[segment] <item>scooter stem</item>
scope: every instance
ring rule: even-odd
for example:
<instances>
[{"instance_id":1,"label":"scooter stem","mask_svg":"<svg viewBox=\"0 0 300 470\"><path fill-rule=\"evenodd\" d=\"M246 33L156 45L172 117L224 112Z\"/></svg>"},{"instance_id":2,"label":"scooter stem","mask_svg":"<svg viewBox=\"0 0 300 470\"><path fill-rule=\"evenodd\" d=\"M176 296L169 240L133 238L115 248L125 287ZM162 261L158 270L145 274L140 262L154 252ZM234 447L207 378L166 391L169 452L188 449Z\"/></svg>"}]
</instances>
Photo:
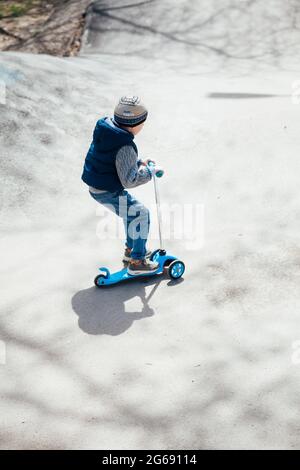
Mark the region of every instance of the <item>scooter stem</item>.
<instances>
[{"instance_id":1,"label":"scooter stem","mask_svg":"<svg viewBox=\"0 0 300 470\"><path fill-rule=\"evenodd\" d=\"M155 196L157 211L158 224L159 236L160 246L160 250L163 250L162 238L162 234L161 227L162 226L161 215L160 200L157 182L157 178L154 173L153 176L154 186L155 192Z\"/></svg>"}]
</instances>

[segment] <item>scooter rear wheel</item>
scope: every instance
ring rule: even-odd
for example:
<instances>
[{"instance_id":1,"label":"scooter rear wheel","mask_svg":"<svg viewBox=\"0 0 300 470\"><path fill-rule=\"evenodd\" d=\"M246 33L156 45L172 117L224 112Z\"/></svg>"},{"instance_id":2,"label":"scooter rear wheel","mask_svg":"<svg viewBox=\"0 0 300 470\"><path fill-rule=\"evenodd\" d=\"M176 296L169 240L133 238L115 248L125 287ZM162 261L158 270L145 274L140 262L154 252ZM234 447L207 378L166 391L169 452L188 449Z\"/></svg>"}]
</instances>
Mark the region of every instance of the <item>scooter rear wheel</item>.
<instances>
[{"instance_id":1,"label":"scooter rear wheel","mask_svg":"<svg viewBox=\"0 0 300 470\"><path fill-rule=\"evenodd\" d=\"M96 276L94 280L94 283L96 287L101 288L104 284L104 282L103 282L106 277L105 275L101 274L100 274Z\"/></svg>"}]
</instances>

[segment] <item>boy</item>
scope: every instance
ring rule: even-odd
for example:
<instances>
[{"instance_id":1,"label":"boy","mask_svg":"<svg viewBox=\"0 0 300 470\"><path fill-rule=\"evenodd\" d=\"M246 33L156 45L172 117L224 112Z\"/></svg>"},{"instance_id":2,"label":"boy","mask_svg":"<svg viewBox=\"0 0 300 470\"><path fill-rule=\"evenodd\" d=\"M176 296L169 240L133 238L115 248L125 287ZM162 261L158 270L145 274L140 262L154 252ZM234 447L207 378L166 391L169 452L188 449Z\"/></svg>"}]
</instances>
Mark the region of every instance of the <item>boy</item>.
<instances>
[{"instance_id":1,"label":"boy","mask_svg":"<svg viewBox=\"0 0 300 470\"><path fill-rule=\"evenodd\" d=\"M133 196L128 193L124 188L132 188L148 182L152 177L152 172L148 165L151 160L141 161L138 157L138 151L133 139L142 129L147 118L148 112L138 96L123 96L115 108L113 119L106 117L99 120L94 130L93 139L86 157L82 176L82 180L88 185L91 196L98 202L106 206L123 219L126 233L126 243L123 261L128 263L128 273L134 275L152 272L158 268L158 263L151 262L147 257L150 253L146 251L146 244L149 231L149 210L144 206Z\"/></svg>"}]
</instances>

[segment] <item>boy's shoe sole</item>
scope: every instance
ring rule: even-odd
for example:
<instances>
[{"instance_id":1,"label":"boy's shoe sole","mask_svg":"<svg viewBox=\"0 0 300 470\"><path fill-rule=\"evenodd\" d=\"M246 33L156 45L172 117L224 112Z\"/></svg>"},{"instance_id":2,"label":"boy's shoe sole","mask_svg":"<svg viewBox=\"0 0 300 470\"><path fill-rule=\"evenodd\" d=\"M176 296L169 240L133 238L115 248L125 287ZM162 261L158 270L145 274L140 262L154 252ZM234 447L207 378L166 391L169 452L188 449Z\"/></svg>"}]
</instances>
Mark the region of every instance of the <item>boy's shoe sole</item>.
<instances>
[{"instance_id":1,"label":"boy's shoe sole","mask_svg":"<svg viewBox=\"0 0 300 470\"><path fill-rule=\"evenodd\" d=\"M129 256L124 255L123 260L121 260L125 263L127 263L131 261L131 257ZM150 257L152 253L151 251L147 251L145 257L145 258L149 258Z\"/></svg>"},{"instance_id":2,"label":"boy's shoe sole","mask_svg":"<svg viewBox=\"0 0 300 470\"><path fill-rule=\"evenodd\" d=\"M139 269L141 270L131 270L129 266L127 269L128 274L135 276L133 275L150 274L154 272L159 268L159 264L156 265L158 266L154 269L148 270L143 269L145 270Z\"/></svg>"}]
</instances>

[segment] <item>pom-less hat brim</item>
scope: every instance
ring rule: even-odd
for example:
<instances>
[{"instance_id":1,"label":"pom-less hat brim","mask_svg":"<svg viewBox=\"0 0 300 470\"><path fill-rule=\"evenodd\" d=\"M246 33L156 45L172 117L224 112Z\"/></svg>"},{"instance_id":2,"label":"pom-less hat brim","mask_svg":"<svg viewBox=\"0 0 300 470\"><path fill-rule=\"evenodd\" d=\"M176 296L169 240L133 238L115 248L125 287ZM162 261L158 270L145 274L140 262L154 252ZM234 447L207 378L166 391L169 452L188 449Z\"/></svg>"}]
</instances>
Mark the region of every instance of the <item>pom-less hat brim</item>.
<instances>
[{"instance_id":1,"label":"pom-less hat brim","mask_svg":"<svg viewBox=\"0 0 300 470\"><path fill-rule=\"evenodd\" d=\"M135 127L142 123L146 121L148 114L147 112L142 115L138 117L127 119L129 118L125 118L122 116L120 116L115 113L114 114L114 119L118 124L130 127Z\"/></svg>"}]
</instances>

